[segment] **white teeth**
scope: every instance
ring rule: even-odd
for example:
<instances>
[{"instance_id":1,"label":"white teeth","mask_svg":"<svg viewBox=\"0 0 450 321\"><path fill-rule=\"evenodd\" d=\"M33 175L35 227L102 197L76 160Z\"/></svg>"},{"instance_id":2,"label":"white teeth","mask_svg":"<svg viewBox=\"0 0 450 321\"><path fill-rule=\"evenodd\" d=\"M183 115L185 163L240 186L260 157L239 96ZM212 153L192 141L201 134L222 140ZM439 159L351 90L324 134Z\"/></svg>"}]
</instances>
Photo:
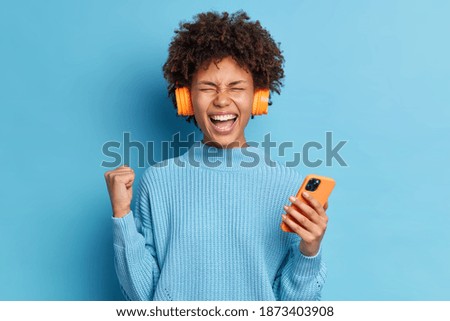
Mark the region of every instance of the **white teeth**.
<instances>
[{"instance_id":1,"label":"white teeth","mask_svg":"<svg viewBox=\"0 0 450 321\"><path fill-rule=\"evenodd\" d=\"M210 117L214 120L222 121L226 121L231 119L235 119L237 117L236 115L229 114L225 115L214 115Z\"/></svg>"}]
</instances>

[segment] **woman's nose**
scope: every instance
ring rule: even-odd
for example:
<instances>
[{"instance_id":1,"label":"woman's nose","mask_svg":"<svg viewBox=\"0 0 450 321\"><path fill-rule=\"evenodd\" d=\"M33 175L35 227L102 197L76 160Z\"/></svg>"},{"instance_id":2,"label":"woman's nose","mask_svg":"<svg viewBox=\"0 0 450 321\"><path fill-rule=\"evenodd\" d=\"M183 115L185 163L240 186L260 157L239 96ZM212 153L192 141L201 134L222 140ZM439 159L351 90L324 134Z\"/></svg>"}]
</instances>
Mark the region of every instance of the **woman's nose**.
<instances>
[{"instance_id":1,"label":"woman's nose","mask_svg":"<svg viewBox=\"0 0 450 321\"><path fill-rule=\"evenodd\" d=\"M213 102L215 106L219 107L223 107L229 105L230 103L230 99L226 91L219 91L216 96Z\"/></svg>"}]
</instances>

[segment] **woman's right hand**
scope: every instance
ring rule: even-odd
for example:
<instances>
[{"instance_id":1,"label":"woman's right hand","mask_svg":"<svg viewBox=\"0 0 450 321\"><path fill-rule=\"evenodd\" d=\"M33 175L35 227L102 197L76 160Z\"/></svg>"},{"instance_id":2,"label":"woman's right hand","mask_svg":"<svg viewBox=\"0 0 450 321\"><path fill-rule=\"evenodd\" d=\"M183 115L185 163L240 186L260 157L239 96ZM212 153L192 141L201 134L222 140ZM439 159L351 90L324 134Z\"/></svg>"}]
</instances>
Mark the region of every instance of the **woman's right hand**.
<instances>
[{"instance_id":1,"label":"woman's right hand","mask_svg":"<svg viewBox=\"0 0 450 321\"><path fill-rule=\"evenodd\" d=\"M112 170L108 171L104 174L111 202L114 217L120 218L124 216L130 212L130 208L132 197L132 187L135 177L134 171L129 167L124 165Z\"/></svg>"}]
</instances>

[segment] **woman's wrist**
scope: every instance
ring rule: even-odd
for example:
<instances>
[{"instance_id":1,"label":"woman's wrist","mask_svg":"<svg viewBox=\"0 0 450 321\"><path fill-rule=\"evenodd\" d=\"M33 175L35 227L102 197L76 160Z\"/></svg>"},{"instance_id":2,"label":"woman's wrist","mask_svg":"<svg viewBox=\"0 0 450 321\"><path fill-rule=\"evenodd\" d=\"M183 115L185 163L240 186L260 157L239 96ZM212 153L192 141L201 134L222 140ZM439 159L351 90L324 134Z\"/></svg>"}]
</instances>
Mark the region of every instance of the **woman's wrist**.
<instances>
[{"instance_id":1,"label":"woman's wrist","mask_svg":"<svg viewBox=\"0 0 450 321\"><path fill-rule=\"evenodd\" d=\"M302 254L309 257L316 256L320 249L320 242L318 243L314 243L308 244L302 240L301 239L299 249Z\"/></svg>"},{"instance_id":2,"label":"woman's wrist","mask_svg":"<svg viewBox=\"0 0 450 321\"><path fill-rule=\"evenodd\" d=\"M128 206L129 207L117 208L113 208L113 216L116 218L121 218L127 215L131 210L132 209Z\"/></svg>"}]
</instances>

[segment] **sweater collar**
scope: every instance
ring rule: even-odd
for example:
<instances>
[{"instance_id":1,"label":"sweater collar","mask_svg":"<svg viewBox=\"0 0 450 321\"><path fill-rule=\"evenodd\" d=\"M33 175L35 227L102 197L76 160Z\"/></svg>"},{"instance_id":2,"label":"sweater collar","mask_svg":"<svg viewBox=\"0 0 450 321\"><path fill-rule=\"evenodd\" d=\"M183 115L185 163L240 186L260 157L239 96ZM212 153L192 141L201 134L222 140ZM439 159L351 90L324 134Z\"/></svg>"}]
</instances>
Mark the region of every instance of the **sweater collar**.
<instances>
[{"instance_id":1,"label":"sweater collar","mask_svg":"<svg viewBox=\"0 0 450 321\"><path fill-rule=\"evenodd\" d=\"M242 170L247 170L262 167L265 163L265 156L264 149L254 146L232 148L224 149L205 144L201 141L196 141L188 150L188 151L181 156L185 162L188 162L192 167L208 168L214 170L229 170L233 171Z\"/></svg>"}]
</instances>

